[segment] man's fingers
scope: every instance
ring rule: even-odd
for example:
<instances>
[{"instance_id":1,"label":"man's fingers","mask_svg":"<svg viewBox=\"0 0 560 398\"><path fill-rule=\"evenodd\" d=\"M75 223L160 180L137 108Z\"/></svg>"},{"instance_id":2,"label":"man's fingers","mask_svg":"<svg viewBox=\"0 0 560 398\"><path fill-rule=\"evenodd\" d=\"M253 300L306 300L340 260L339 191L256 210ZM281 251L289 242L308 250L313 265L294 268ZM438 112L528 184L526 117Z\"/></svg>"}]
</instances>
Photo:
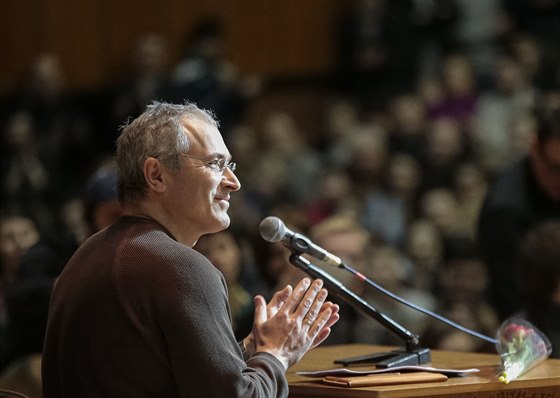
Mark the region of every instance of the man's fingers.
<instances>
[{"instance_id":1,"label":"man's fingers","mask_svg":"<svg viewBox=\"0 0 560 398\"><path fill-rule=\"evenodd\" d=\"M316 324L311 327L309 331L313 340L311 348L315 347L322 343L330 334L331 328L340 318L339 310L339 306L330 302L326 302L321 309L321 313L319 318L317 320ZM313 333L317 334L313 338Z\"/></svg>"},{"instance_id":2,"label":"man's fingers","mask_svg":"<svg viewBox=\"0 0 560 398\"><path fill-rule=\"evenodd\" d=\"M257 324L261 324L267 321L268 318L267 313L267 308L265 299L262 296L258 295L254 297L254 303L255 307L254 314L254 322Z\"/></svg>"},{"instance_id":3,"label":"man's fingers","mask_svg":"<svg viewBox=\"0 0 560 398\"><path fill-rule=\"evenodd\" d=\"M317 278L310 286L305 293L295 311L296 316L300 317L304 317L308 316L310 320L314 320L318 314L323 303L326 298L328 293L325 289L321 289L323 285L323 281Z\"/></svg>"},{"instance_id":4,"label":"man's fingers","mask_svg":"<svg viewBox=\"0 0 560 398\"><path fill-rule=\"evenodd\" d=\"M323 328L317 335L313 341L311 348L314 348L321 344L324 340L325 341L330 334L331 330L330 328Z\"/></svg>"},{"instance_id":5,"label":"man's fingers","mask_svg":"<svg viewBox=\"0 0 560 398\"><path fill-rule=\"evenodd\" d=\"M312 282L307 278L303 278L293 290L290 295L286 300L281 309L289 313L290 313L296 310L309 287Z\"/></svg>"},{"instance_id":6,"label":"man's fingers","mask_svg":"<svg viewBox=\"0 0 560 398\"><path fill-rule=\"evenodd\" d=\"M320 289L316 295L314 290L310 289L302 302L303 306L302 310L304 318L303 319L303 325L311 326L321 312L329 309L329 307L323 308L323 304L328 294L327 289ZM311 302L311 305L307 308L308 302Z\"/></svg>"},{"instance_id":7,"label":"man's fingers","mask_svg":"<svg viewBox=\"0 0 560 398\"><path fill-rule=\"evenodd\" d=\"M331 315L324 327L325 328L329 328L335 324L340 318L339 311L340 307L336 304L334 304L331 302L327 302L323 304L322 310L325 309L330 308L331 310Z\"/></svg>"},{"instance_id":8,"label":"man's fingers","mask_svg":"<svg viewBox=\"0 0 560 398\"><path fill-rule=\"evenodd\" d=\"M293 290L292 285L287 285L286 287L279 291L275 293L267 306L267 312L269 318L275 315L278 311L284 305L286 301L289 297Z\"/></svg>"},{"instance_id":9,"label":"man's fingers","mask_svg":"<svg viewBox=\"0 0 560 398\"><path fill-rule=\"evenodd\" d=\"M321 312L315 321L311 323L308 332L313 341L325 327L325 326L331 317L333 311L329 308Z\"/></svg>"}]
</instances>

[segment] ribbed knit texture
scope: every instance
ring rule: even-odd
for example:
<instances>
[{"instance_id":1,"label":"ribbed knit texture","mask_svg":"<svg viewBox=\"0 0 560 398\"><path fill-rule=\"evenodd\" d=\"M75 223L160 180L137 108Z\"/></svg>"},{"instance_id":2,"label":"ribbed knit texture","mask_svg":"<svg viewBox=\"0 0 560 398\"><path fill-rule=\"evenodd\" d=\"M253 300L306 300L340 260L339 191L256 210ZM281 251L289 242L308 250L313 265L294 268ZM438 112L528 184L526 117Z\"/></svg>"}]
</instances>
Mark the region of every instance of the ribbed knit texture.
<instances>
[{"instance_id":1,"label":"ribbed knit texture","mask_svg":"<svg viewBox=\"0 0 560 398\"><path fill-rule=\"evenodd\" d=\"M114 225L93 236L81 246L62 272L52 296L43 359L44 398L129 397L286 397L288 389L282 364L272 355L261 353L245 362L232 330L225 282L221 273L202 255L190 248L175 241L165 229L152 220L125 216Z\"/></svg>"}]
</instances>

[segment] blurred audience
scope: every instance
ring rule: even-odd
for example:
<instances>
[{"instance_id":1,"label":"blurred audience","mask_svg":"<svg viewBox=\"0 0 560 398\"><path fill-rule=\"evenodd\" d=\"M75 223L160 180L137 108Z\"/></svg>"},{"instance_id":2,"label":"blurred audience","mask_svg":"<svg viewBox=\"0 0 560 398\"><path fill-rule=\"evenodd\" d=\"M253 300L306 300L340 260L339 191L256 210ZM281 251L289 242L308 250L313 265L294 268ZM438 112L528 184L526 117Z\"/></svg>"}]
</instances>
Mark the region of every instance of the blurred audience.
<instances>
[{"instance_id":1,"label":"blurred audience","mask_svg":"<svg viewBox=\"0 0 560 398\"><path fill-rule=\"evenodd\" d=\"M536 104L536 97L538 90L529 80L518 61L510 55L504 53L498 57L495 66L495 87L483 91L480 95L474 117L473 128L473 139L480 163L494 175L503 170L509 160L510 148L508 132L513 121L517 115L530 111Z\"/></svg>"},{"instance_id":2,"label":"blurred audience","mask_svg":"<svg viewBox=\"0 0 560 398\"><path fill-rule=\"evenodd\" d=\"M347 5L347 10L340 15L337 33L337 59L336 74L338 86L342 91L353 96L363 103L378 106L396 93L410 89L414 84L414 80L419 68L420 28L416 22L414 10L410 1L354 0Z\"/></svg>"},{"instance_id":3,"label":"blurred audience","mask_svg":"<svg viewBox=\"0 0 560 398\"><path fill-rule=\"evenodd\" d=\"M65 84L65 74L59 57L53 53L44 53L36 56L30 66L29 76L20 89L14 93L8 105L11 114L23 114L26 120L17 119L10 136L13 145L18 147L19 157L25 152L28 159L34 162L29 167L35 171L35 188L43 188L48 206L55 208L61 201L72 195L77 193L80 182L87 174L86 166L92 161L97 149L97 144L93 137L92 125L87 113L78 106L74 97ZM56 228L56 225L41 225L41 227ZM44 169L39 171L38 160Z\"/></svg>"},{"instance_id":4,"label":"blurred audience","mask_svg":"<svg viewBox=\"0 0 560 398\"><path fill-rule=\"evenodd\" d=\"M159 34L149 33L138 38L130 57L129 73L112 84L111 93L111 125L107 127L110 131L108 137L103 137L104 147L112 150L118 134L118 128L123 125L125 121L140 114L153 99L171 99L173 95L173 87L169 62L168 44L166 38Z\"/></svg>"},{"instance_id":5,"label":"blurred audience","mask_svg":"<svg viewBox=\"0 0 560 398\"><path fill-rule=\"evenodd\" d=\"M173 100L181 102L186 98L203 108L210 109L215 113L220 121L221 131L227 143L231 129L242 120L247 103L261 91L262 80L257 76L243 76L235 65L226 58L226 47L227 31L224 23L219 17L207 17L202 19L194 26L185 39L184 48L179 60L172 70L173 90Z\"/></svg>"},{"instance_id":6,"label":"blurred audience","mask_svg":"<svg viewBox=\"0 0 560 398\"><path fill-rule=\"evenodd\" d=\"M429 114L431 118L438 118L442 117L449 118L457 122L463 128L468 128L476 108L478 92L477 92L475 72L470 59L466 56L462 54L450 54L443 60L442 71L442 79L444 95L436 102L429 104Z\"/></svg>"},{"instance_id":7,"label":"blurred audience","mask_svg":"<svg viewBox=\"0 0 560 398\"><path fill-rule=\"evenodd\" d=\"M442 232L434 222L425 218L419 218L409 225L403 251L406 256L411 260L414 265L414 277L409 280L410 286L419 290L427 292L437 292L437 274L443 263L443 237Z\"/></svg>"},{"instance_id":8,"label":"blurred audience","mask_svg":"<svg viewBox=\"0 0 560 398\"><path fill-rule=\"evenodd\" d=\"M394 247L382 246L375 251L370 261L370 267L365 273L370 279L383 288L409 302L428 310L434 310L437 301L430 291L411 287L408 282L415 277L415 271L410 260ZM422 336L432 320L426 315L401 303L372 287L366 285L364 291L361 296L378 310L412 332ZM403 341L401 337L394 334L375 320L361 316L356 319L354 332L356 341L373 344L402 345Z\"/></svg>"},{"instance_id":9,"label":"blurred audience","mask_svg":"<svg viewBox=\"0 0 560 398\"><path fill-rule=\"evenodd\" d=\"M423 176L421 189L424 193L429 190L452 188L455 176L461 163L468 159L470 150L468 138L462 130L460 124L453 119L446 117L438 117L432 121L427 132L424 149L420 160L422 173Z\"/></svg>"},{"instance_id":10,"label":"blurred audience","mask_svg":"<svg viewBox=\"0 0 560 398\"><path fill-rule=\"evenodd\" d=\"M496 314L485 298L485 292L488 282L486 269L477 251L474 240L467 236L456 235L445 240L444 263L438 273L438 285L437 305L435 312L465 327L493 338L499 325ZM434 348L452 351L488 352L495 352L494 344L470 335L439 322L432 322L429 328L424 335L424 343Z\"/></svg>"},{"instance_id":11,"label":"blurred audience","mask_svg":"<svg viewBox=\"0 0 560 398\"><path fill-rule=\"evenodd\" d=\"M405 227L415 220L417 216L417 205L422 179L422 171L418 162L412 156L402 153L394 153L391 157L387 166L386 180L385 182L388 192L396 197L401 202L404 207L404 221Z\"/></svg>"},{"instance_id":12,"label":"blurred audience","mask_svg":"<svg viewBox=\"0 0 560 398\"><path fill-rule=\"evenodd\" d=\"M5 311L6 319L1 343L3 347L0 359L0 368L26 358L31 359L42 352L49 302L53 285L64 266L79 244L87 237L110 224L120 216L121 210L117 198L115 169L108 165L104 165L91 175L85 185L85 190L82 196L71 201L72 205L68 207L66 216L61 216L61 222L66 228L55 234L51 232L39 232L31 220L21 217L6 219L6 228L0 228L5 234L0 239L5 250L2 254L2 265L5 270L6 281L11 281L5 295Z\"/></svg>"},{"instance_id":13,"label":"blurred audience","mask_svg":"<svg viewBox=\"0 0 560 398\"><path fill-rule=\"evenodd\" d=\"M411 94L405 94L397 97L392 100L390 104L389 112L391 123L388 132L389 148L392 153L403 153L412 156L416 161L420 161L426 144L426 137L429 126L429 120L427 112L427 108L428 104L419 96Z\"/></svg>"},{"instance_id":14,"label":"blurred audience","mask_svg":"<svg viewBox=\"0 0 560 398\"><path fill-rule=\"evenodd\" d=\"M371 256L374 252L377 243L374 237L352 215L336 214L311 227L309 235L314 242L336 256L340 257L342 261L363 274L370 275L371 271ZM334 300L341 306L341 310L345 315L341 318L337 328L332 330L328 344L334 344L357 340L356 334L359 328L357 322L363 314L336 296ZM363 296L366 291L366 287L361 279L346 270L329 266L317 260L313 260L314 263L337 279L350 290L359 296ZM369 318L368 321L375 322Z\"/></svg>"},{"instance_id":15,"label":"blurred audience","mask_svg":"<svg viewBox=\"0 0 560 398\"><path fill-rule=\"evenodd\" d=\"M438 228L444 239L451 236L468 232L468 226L463 223L460 217L459 205L456 194L453 190L445 188L439 188L428 191L421 196L420 201L420 216L431 221Z\"/></svg>"},{"instance_id":16,"label":"blurred audience","mask_svg":"<svg viewBox=\"0 0 560 398\"><path fill-rule=\"evenodd\" d=\"M40 149L40 145L35 136L35 127L30 113L26 111L19 111L12 114L6 122L2 136L2 146L6 149L1 161L2 166L1 171L2 183L0 196L6 207L15 208L34 218L38 224L44 227L52 225L54 221L49 199L49 183L55 176L45 161Z\"/></svg>"},{"instance_id":17,"label":"blurred audience","mask_svg":"<svg viewBox=\"0 0 560 398\"><path fill-rule=\"evenodd\" d=\"M456 171L453 185L456 195L458 205L459 217L463 224L465 233L474 239L476 235L476 230L481 207L483 201L488 189L488 177L485 170L477 163L473 161L462 163Z\"/></svg>"}]
</instances>

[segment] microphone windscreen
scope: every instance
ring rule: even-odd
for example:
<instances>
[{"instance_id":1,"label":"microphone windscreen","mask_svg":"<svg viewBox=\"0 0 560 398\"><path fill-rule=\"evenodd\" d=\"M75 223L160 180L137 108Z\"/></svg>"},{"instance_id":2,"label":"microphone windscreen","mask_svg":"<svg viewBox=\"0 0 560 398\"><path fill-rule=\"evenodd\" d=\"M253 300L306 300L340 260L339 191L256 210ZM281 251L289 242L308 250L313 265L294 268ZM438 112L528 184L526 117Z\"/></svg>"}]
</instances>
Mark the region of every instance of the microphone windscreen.
<instances>
[{"instance_id":1,"label":"microphone windscreen","mask_svg":"<svg viewBox=\"0 0 560 398\"><path fill-rule=\"evenodd\" d=\"M285 227L284 223L278 218L273 216L269 216L262 220L259 227L260 234L263 239L269 242L278 242L282 240L286 234Z\"/></svg>"}]
</instances>

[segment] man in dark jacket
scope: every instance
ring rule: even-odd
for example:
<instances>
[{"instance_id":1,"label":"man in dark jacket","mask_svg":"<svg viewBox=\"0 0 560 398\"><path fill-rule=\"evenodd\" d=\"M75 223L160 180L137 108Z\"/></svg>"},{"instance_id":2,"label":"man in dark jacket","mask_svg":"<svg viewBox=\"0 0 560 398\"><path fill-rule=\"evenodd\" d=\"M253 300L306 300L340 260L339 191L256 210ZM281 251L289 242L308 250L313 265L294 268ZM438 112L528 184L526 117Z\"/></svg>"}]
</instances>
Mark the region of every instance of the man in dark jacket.
<instances>
[{"instance_id":1,"label":"man in dark jacket","mask_svg":"<svg viewBox=\"0 0 560 398\"><path fill-rule=\"evenodd\" d=\"M482 255L489 272L490 280L489 290L490 298L499 316L503 320L521 310L523 306L522 297L522 279L516 263L516 259L519 245L528 231L547 220L560 218L560 109L549 109L535 112L537 120L537 129L528 155L513 165L499 176L487 194L480 213L477 239Z\"/></svg>"}]
</instances>

